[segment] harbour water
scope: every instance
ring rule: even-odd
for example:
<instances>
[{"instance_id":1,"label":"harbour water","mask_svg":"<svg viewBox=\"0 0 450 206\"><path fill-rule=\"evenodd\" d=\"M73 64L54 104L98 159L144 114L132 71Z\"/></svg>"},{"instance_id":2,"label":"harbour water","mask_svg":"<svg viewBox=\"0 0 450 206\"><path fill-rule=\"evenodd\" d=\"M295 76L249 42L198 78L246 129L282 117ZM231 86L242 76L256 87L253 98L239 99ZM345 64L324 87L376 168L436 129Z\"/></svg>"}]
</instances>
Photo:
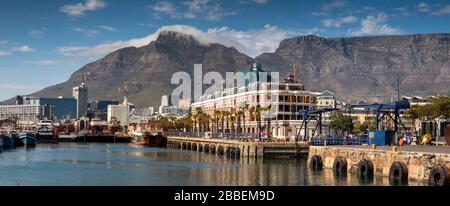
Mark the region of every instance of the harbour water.
<instances>
[{"instance_id":1,"label":"harbour water","mask_svg":"<svg viewBox=\"0 0 450 206\"><path fill-rule=\"evenodd\" d=\"M306 166L307 157L297 159L275 158L262 160L244 159L231 159L226 157L207 154L199 152L185 151L174 149L150 148L124 144L86 144L63 143L54 145L41 144L34 148L20 148L9 150L4 150L0 155L0 185L21 186L33 186L37 185L52 186L198 186L306 186L310 185L319 186L348 185L389 185L388 178L377 178L369 183L360 181L355 175L350 174L344 177L336 177L332 170L313 171ZM423 185L423 183L415 182L410 182L409 185Z\"/></svg>"}]
</instances>

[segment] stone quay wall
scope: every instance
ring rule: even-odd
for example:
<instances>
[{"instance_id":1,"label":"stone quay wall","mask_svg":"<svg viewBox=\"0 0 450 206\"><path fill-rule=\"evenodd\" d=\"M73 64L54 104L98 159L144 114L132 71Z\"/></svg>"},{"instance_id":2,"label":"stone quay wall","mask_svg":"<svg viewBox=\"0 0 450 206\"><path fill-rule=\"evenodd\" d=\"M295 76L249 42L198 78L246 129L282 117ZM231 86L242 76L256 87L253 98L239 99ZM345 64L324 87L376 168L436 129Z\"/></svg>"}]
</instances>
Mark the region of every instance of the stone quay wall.
<instances>
[{"instance_id":1,"label":"stone quay wall","mask_svg":"<svg viewBox=\"0 0 450 206\"><path fill-rule=\"evenodd\" d=\"M244 142L236 140L210 139L201 138L181 137L168 137L168 147L173 148L178 148L184 150L188 150L202 152L219 155L223 155L227 156L245 158L249 157L254 158L262 158L269 155L280 155L307 154L310 145L303 143L287 143L265 142Z\"/></svg>"},{"instance_id":2,"label":"stone quay wall","mask_svg":"<svg viewBox=\"0 0 450 206\"><path fill-rule=\"evenodd\" d=\"M402 148L379 149L365 148L358 148L339 146L311 146L309 149L309 157L308 164L309 164L313 155L319 155L322 159L324 168L332 169L335 158L341 156L345 158L347 162L347 171L350 172L356 173L359 161L366 159L372 161L374 168L374 176L389 176L389 171L392 164L397 161L403 162L408 167L408 179L416 181L428 181L430 171L434 165L441 165L450 168L450 147L448 150L449 153L443 152L439 153L418 151L398 151Z\"/></svg>"}]
</instances>

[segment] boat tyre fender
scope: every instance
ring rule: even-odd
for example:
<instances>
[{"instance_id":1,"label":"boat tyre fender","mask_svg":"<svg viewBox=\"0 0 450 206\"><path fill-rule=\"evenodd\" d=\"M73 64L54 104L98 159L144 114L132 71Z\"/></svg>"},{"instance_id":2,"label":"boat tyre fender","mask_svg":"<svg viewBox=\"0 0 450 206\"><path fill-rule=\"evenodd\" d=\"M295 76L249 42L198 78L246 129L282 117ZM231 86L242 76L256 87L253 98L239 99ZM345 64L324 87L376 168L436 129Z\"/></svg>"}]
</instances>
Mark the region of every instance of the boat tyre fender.
<instances>
[{"instance_id":1,"label":"boat tyre fender","mask_svg":"<svg viewBox=\"0 0 450 206\"><path fill-rule=\"evenodd\" d=\"M430 170L429 179L429 184L435 186L446 186L450 185L450 173L449 168L446 167L441 165L436 165Z\"/></svg>"},{"instance_id":2,"label":"boat tyre fender","mask_svg":"<svg viewBox=\"0 0 450 206\"><path fill-rule=\"evenodd\" d=\"M389 179L392 185L393 183L394 185L407 183L408 179L408 169L406 165L404 163L400 162L395 162L391 165L389 173Z\"/></svg>"},{"instance_id":3,"label":"boat tyre fender","mask_svg":"<svg viewBox=\"0 0 450 206\"><path fill-rule=\"evenodd\" d=\"M333 170L338 173L346 173L347 171L347 162L345 158L340 156L338 156L334 161L333 166Z\"/></svg>"},{"instance_id":4,"label":"boat tyre fender","mask_svg":"<svg viewBox=\"0 0 450 206\"><path fill-rule=\"evenodd\" d=\"M317 155L314 155L311 159L310 163L310 167L313 169L318 170L322 169L323 163L321 156Z\"/></svg>"},{"instance_id":5,"label":"boat tyre fender","mask_svg":"<svg viewBox=\"0 0 450 206\"><path fill-rule=\"evenodd\" d=\"M235 154L236 158L240 157L240 149L236 149Z\"/></svg>"},{"instance_id":6,"label":"boat tyre fender","mask_svg":"<svg viewBox=\"0 0 450 206\"><path fill-rule=\"evenodd\" d=\"M372 161L366 159L362 159L358 164L357 171L358 176L363 177L369 178L373 177L374 173L374 167Z\"/></svg>"}]
</instances>

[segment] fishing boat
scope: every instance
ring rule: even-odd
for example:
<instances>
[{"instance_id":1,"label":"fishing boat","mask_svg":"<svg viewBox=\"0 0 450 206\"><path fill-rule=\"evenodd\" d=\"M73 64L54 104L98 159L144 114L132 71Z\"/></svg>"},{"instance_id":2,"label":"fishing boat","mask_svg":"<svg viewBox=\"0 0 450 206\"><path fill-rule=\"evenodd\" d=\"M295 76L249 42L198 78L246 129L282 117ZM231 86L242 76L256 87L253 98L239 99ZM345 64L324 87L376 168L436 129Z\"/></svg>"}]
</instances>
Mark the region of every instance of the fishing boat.
<instances>
[{"instance_id":1,"label":"fishing boat","mask_svg":"<svg viewBox=\"0 0 450 206\"><path fill-rule=\"evenodd\" d=\"M37 140L34 134L32 133L22 133L20 134L19 135L19 140L21 141L22 145L29 146L35 146L37 144Z\"/></svg>"},{"instance_id":2,"label":"fishing boat","mask_svg":"<svg viewBox=\"0 0 450 206\"><path fill-rule=\"evenodd\" d=\"M166 137L160 132L155 133L145 132L143 136L144 143L145 143L144 145L151 147L167 147L167 137Z\"/></svg>"},{"instance_id":3,"label":"fishing boat","mask_svg":"<svg viewBox=\"0 0 450 206\"><path fill-rule=\"evenodd\" d=\"M1 140L3 144L3 148L5 149L14 147L14 143L13 139L10 135L2 134L0 136L0 142Z\"/></svg>"},{"instance_id":4,"label":"fishing boat","mask_svg":"<svg viewBox=\"0 0 450 206\"><path fill-rule=\"evenodd\" d=\"M143 142L143 135L142 130L139 126L137 129L133 131L131 135L132 137L132 142L136 143L140 143Z\"/></svg>"},{"instance_id":5,"label":"fishing boat","mask_svg":"<svg viewBox=\"0 0 450 206\"><path fill-rule=\"evenodd\" d=\"M40 140L44 140L53 139L55 135L54 134L53 122L50 120L41 120L36 126L36 138Z\"/></svg>"}]
</instances>

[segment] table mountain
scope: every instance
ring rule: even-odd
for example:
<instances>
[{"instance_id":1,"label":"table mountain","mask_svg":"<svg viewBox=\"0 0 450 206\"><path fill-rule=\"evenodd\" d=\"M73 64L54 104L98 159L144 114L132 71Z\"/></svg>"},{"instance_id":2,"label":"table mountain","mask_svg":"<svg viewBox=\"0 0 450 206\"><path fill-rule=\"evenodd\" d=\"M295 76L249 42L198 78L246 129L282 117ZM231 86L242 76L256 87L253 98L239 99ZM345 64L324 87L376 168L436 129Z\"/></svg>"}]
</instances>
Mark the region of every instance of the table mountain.
<instances>
[{"instance_id":1,"label":"table mountain","mask_svg":"<svg viewBox=\"0 0 450 206\"><path fill-rule=\"evenodd\" d=\"M86 65L74 73L66 82L49 87L30 95L31 96L53 97L60 96L71 96L73 87L80 84L84 80L89 89L89 99L122 100L124 95L127 95L129 100L138 107L156 106L160 106L160 97L164 94L170 95L172 91L176 86L171 85L170 81L173 74L180 71L189 72L193 78L194 63L203 63L203 72L214 71L219 71L224 77L226 71L237 71L247 66L255 60L239 52L235 49L218 44L212 44L206 45L202 44L193 37L174 32L167 31L161 33L156 41L152 42L146 46L138 48L133 47L121 49L112 53L97 61Z\"/></svg>"},{"instance_id":2,"label":"table mountain","mask_svg":"<svg viewBox=\"0 0 450 206\"><path fill-rule=\"evenodd\" d=\"M399 79L401 95L433 95L450 93L450 52L450 33L439 34L409 35L339 38L323 38L310 35L285 40L281 42L278 49L273 53L262 54L255 59L271 70L281 69L285 74L289 65L297 64L299 69L298 75L308 89L322 91L327 89L335 92L341 100L352 102L363 100L368 101L388 101L392 99L397 100L397 75Z\"/></svg>"},{"instance_id":3,"label":"table mountain","mask_svg":"<svg viewBox=\"0 0 450 206\"><path fill-rule=\"evenodd\" d=\"M352 103L362 100L371 102L378 101L388 101L397 97L397 75L399 76L401 95L425 95L450 94L450 64L449 60L450 34L426 34L424 35L410 35L340 38L323 38L315 36L302 36L282 41L278 49L273 53L266 53L256 57L256 61L263 64L264 70L269 71L280 71L282 77L292 72L290 64L298 64L298 76L309 90L319 91L328 90L335 92L339 99ZM217 71L223 74L228 71L238 71L246 67L255 60L231 47L227 47L220 44L202 44L194 37L170 31L161 32L156 41L152 42L148 45L140 48L131 47L118 50L97 61L88 64L77 71L65 82L44 89L31 95L44 97L71 96L72 87L81 84L83 78L90 89L89 94L89 99L102 99L121 100L125 94L137 107L152 106L158 106L160 102L160 96L164 94L170 94L174 86L170 85L171 76L176 72L185 71L192 75L194 63L203 63L204 73L211 71ZM14 102L10 100L2 104Z\"/></svg>"}]
</instances>

